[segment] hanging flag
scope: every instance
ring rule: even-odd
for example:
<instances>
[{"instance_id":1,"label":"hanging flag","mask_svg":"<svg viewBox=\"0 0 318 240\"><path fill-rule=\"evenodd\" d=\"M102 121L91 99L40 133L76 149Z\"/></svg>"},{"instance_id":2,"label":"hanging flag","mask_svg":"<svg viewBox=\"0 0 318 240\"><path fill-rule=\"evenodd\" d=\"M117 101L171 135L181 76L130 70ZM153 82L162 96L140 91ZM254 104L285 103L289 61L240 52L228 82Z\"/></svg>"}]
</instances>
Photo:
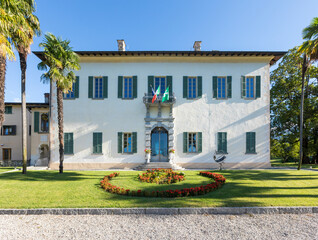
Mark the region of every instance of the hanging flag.
<instances>
[{"instance_id":1,"label":"hanging flag","mask_svg":"<svg viewBox=\"0 0 318 240\"><path fill-rule=\"evenodd\" d=\"M164 93L162 98L162 102L170 100L169 99L169 86L168 86Z\"/></svg>"},{"instance_id":2,"label":"hanging flag","mask_svg":"<svg viewBox=\"0 0 318 240\"><path fill-rule=\"evenodd\" d=\"M159 85L157 90L154 94L153 98L152 99L152 103L154 103L154 102L157 98L157 97L160 93L160 85Z\"/></svg>"}]
</instances>

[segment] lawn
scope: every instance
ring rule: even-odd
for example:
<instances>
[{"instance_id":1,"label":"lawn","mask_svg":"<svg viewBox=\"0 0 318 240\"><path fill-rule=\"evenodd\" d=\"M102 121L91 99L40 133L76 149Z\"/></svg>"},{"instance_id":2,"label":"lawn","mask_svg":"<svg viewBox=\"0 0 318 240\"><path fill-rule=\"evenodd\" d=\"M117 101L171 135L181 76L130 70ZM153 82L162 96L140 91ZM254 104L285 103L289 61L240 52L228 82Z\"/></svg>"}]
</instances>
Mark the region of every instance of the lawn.
<instances>
[{"instance_id":1,"label":"lawn","mask_svg":"<svg viewBox=\"0 0 318 240\"><path fill-rule=\"evenodd\" d=\"M297 163L293 162L287 162L283 163L282 164L281 159L277 158L276 159L272 159L270 160L271 162L272 167L284 167L297 168L298 166L298 161ZM318 169L318 164L302 164L302 168L305 169L309 169L311 167L314 169Z\"/></svg>"},{"instance_id":2,"label":"lawn","mask_svg":"<svg viewBox=\"0 0 318 240\"><path fill-rule=\"evenodd\" d=\"M22 175L21 172L11 172L0 175L0 208L73 208L132 207L213 207L246 206L318 206L318 171L273 170L264 170L260 171L254 170L229 170L221 172L227 179L226 184L220 189L202 196L182 198L150 198L121 196L105 192L100 188L99 183L103 176L114 171L68 171L61 175L56 171L29 171L26 175ZM118 177L110 181L116 185L136 190L141 189L152 189L161 190L169 188L182 188L204 184L210 181L210 179L197 175L199 171L185 171L186 177L185 181L170 185L159 185L148 183L142 183L138 182L137 177L138 172L130 171L122 171Z\"/></svg>"},{"instance_id":3,"label":"lawn","mask_svg":"<svg viewBox=\"0 0 318 240\"><path fill-rule=\"evenodd\" d=\"M0 173L6 172L14 169L13 167L0 167Z\"/></svg>"}]
</instances>

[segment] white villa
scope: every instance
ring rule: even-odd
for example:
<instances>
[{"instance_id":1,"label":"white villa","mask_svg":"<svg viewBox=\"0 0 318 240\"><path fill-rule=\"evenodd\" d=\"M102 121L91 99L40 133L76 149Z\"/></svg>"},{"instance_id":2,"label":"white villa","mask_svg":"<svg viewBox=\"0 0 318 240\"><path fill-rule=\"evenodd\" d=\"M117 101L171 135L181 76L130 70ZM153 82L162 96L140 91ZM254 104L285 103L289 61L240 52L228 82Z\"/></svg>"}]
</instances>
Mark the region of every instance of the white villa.
<instances>
[{"instance_id":1,"label":"white villa","mask_svg":"<svg viewBox=\"0 0 318 240\"><path fill-rule=\"evenodd\" d=\"M169 162L169 149L175 149L173 161L179 166L187 168L209 168L216 167L213 157L214 153L226 155L225 168L257 168L270 167L270 66L283 56L286 52L240 51L201 51L199 40L194 43L194 51L125 51L125 41L118 40L119 51L76 51L80 58L81 70L76 72L77 78L72 91L64 96L65 169L89 169L134 168L146 162L144 149L151 149L151 162ZM56 94L56 87L51 85L50 122L50 153L49 168L59 169L59 153ZM160 94L156 101L152 103L153 92L160 86ZM169 86L169 101L162 102L162 95ZM43 52L34 52L39 58L43 58Z\"/></svg>"}]
</instances>

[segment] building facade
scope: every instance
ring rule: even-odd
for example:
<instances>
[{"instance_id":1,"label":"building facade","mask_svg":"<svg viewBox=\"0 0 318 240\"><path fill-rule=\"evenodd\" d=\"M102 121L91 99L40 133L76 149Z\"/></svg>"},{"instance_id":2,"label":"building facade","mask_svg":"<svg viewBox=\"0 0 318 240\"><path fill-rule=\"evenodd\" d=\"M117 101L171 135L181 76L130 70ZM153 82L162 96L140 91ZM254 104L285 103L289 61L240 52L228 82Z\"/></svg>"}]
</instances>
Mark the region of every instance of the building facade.
<instances>
[{"instance_id":1,"label":"building facade","mask_svg":"<svg viewBox=\"0 0 318 240\"><path fill-rule=\"evenodd\" d=\"M49 105L48 101L49 95L46 94L47 103L27 103L27 115L28 137L27 139L28 165L47 166L49 157ZM0 143L0 166L22 166L22 126L21 107L21 103L7 102L5 105L5 120L1 128Z\"/></svg>"},{"instance_id":2,"label":"building facade","mask_svg":"<svg viewBox=\"0 0 318 240\"><path fill-rule=\"evenodd\" d=\"M133 168L145 163L145 149L151 149L151 162L162 162L169 161L169 150L175 149L174 161L177 165L187 168L211 168L216 166L212 156L216 154L226 154L225 168L261 168L270 166L270 65L276 62L285 53L281 52L230 52L208 51L150 51L120 51L116 52L77 52L80 57L81 70L76 72L77 78L72 91L64 95L64 124L65 152L64 169L92 169ZM58 169L59 162L56 87L51 85L50 165L51 169ZM156 100L152 103L153 95L158 90L159 94ZM166 101L162 101L165 92L170 94ZM44 57L41 52L34 52L40 58Z\"/></svg>"}]
</instances>

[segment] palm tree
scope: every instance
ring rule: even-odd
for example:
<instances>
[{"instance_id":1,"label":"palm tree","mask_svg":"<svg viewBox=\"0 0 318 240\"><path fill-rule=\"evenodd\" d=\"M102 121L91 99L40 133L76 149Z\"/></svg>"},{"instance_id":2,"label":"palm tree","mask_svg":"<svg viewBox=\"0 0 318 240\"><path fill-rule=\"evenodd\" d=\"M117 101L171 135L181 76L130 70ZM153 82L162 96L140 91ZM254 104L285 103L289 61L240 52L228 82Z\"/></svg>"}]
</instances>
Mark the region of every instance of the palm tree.
<instances>
[{"instance_id":1,"label":"palm tree","mask_svg":"<svg viewBox=\"0 0 318 240\"><path fill-rule=\"evenodd\" d=\"M76 78L73 70L79 70L80 68L78 55L75 53L69 45L70 41L55 37L52 33L47 33L45 36L44 42L39 44L39 46L44 48L44 60L38 64L38 69L48 71L42 75L41 80L45 82L51 82L51 84L55 83L57 88L58 125L59 131L59 155L60 159L59 172L63 174L64 148L64 141L63 118L63 92L65 93L72 89L72 85Z\"/></svg>"},{"instance_id":2,"label":"palm tree","mask_svg":"<svg viewBox=\"0 0 318 240\"><path fill-rule=\"evenodd\" d=\"M304 89L305 75L311 63L312 62L317 60L318 58L318 17L317 17L312 20L312 21L309 26L308 26L302 31L303 37L306 41L299 47L299 52L303 54L302 75L302 83L301 98L300 121L300 157L298 166L298 170L302 169L301 168L302 163L303 159L303 125L304 103Z\"/></svg>"},{"instance_id":3,"label":"palm tree","mask_svg":"<svg viewBox=\"0 0 318 240\"><path fill-rule=\"evenodd\" d=\"M34 0L28 0L27 4L19 2L21 6L21 11L24 12L24 20L19 29L21 29L26 38L22 39L20 38L18 32L13 30L11 36L12 34L12 41L19 54L20 61L21 75L21 104L22 126L22 150L23 168L22 173L26 175L27 163L27 130L26 107L26 98L25 94L26 76L27 60L27 56L30 52L30 46L33 42L33 38L35 35L40 36L40 26L38 18L32 13L35 11Z\"/></svg>"},{"instance_id":4,"label":"palm tree","mask_svg":"<svg viewBox=\"0 0 318 240\"><path fill-rule=\"evenodd\" d=\"M6 62L7 58L11 60L15 59L14 53L13 53L11 45L12 41L11 34L14 31L21 40L25 40L26 39L25 35L20 27L22 25L25 23L24 13L23 9L28 5L28 0L23 1L11 0L1 0L0 3L0 129L4 120L4 113L5 107L4 103L5 95L5 84Z\"/></svg>"}]
</instances>

